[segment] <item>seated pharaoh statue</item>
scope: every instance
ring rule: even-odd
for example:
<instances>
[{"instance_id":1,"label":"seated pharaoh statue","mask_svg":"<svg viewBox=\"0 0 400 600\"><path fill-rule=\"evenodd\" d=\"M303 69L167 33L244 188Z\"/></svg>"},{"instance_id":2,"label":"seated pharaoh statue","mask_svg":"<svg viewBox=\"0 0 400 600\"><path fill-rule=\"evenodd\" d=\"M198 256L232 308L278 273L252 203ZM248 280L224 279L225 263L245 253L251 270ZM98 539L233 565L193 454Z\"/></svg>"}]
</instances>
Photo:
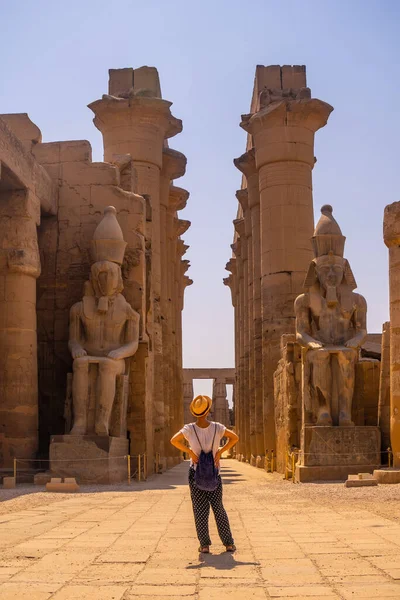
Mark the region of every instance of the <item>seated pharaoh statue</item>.
<instances>
[{"instance_id":1,"label":"seated pharaoh statue","mask_svg":"<svg viewBox=\"0 0 400 600\"><path fill-rule=\"evenodd\" d=\"M69 348L73 358L72 401L73 399L73 425L70 435L95 434L99 436L110 436L110 421L116 394L116 387L117 378L125 373L125 359L134 355L138 348L139 336L139 315L125 299L121 293L123 289L121 266L123 261L126 244L116 217L116 209L110 206L105 209L103 218L95 230L92 242L92 252L95 263L91 265L90 280L85 283L83 299L72 306L70 313L70 325ZM89 422L89 407L91 394L95 399L93 424ZM89 393L94 382L94 393ZM93 368L96 372L93 379Z\"/></svg>"},{"instance_id":2,"label":"seated pharaoh statue","mask_svg":"<svg viewBox=\"0 0 400 600\"><path fill-rule=\"evenodd\" d=\"M332 206L326 205L321 208L322 214L315 230L312 242L315 259L311 262L304 284L306 291L295 300L296 330L296 338L303 348L303 389L304 423L323 426L354 426L351 415L355 378L355 366L359 356L359 349L366 337L366 302L364 298L353 291L357 286L348 261L344 257L345 238L332 214Z\"/></svg>"}]
</instances>

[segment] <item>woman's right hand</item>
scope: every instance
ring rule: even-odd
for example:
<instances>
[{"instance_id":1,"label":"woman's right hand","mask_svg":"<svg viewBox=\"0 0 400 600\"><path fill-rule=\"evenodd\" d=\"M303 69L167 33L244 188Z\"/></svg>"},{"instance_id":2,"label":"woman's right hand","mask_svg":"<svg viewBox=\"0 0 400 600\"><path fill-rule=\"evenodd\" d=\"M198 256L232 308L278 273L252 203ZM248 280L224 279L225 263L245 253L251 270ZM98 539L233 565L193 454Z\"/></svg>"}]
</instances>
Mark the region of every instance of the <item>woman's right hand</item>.
<instances>
[{"instance_id":1,"label":"woman's right hand","mask_svg":"<svg viewBox=\"0 0 400 600\"><path fill-rule=\"evenodd\" d=\"M190 449L188 450L191 460L192 458L193 463L196 464L198 463L199 457L193 452L194 451Z\"/></svg>"}]
</instances>

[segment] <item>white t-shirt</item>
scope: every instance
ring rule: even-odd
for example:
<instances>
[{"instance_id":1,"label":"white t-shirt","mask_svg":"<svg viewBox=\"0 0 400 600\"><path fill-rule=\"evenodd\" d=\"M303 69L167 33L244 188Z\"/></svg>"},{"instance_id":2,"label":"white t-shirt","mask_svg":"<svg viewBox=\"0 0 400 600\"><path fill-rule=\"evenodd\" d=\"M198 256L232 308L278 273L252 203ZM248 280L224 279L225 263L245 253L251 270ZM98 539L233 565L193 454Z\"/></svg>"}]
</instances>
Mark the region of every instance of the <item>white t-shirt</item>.
<instances>
[{"instance_id":1,"label":"white t-shirt","mask_svg":"<svg viewBox=\"0 0 400 600\"><path fill-rule=\"evenodd\" d=\"M210 422L209 426L205 428L198 427L195 423L186 424L180 431L188 442L190 447L197 456L199 456L202 449L206 453L212 450L214 457L218 450L221 439L224 435L226 427L220 423L214 422ZM190 459L190 466L196 467ZM213 446L211 448L214 436L215 432L215 437Z\"/></svg>"}]
</instances>

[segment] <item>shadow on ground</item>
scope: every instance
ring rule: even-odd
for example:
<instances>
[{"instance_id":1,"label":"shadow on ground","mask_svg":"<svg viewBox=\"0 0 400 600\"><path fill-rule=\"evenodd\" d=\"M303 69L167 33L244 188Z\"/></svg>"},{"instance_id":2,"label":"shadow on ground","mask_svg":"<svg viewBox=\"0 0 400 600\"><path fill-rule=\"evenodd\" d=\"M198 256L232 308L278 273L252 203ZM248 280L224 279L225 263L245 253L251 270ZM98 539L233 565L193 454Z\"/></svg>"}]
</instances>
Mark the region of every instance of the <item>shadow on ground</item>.
<instances>
[{"instance_id":1,"label":"shadow on ground","mask_svg":"<svg viewBox=\"0 0 400 600\"><path fill-rule=\"evenodd\" d=\"M236 560L234 554L223 552L219 554L200 554L198 563L189 565L185 568L188 570L192 570L202 568L213 568L217 570L231 570L239 566L259 566L260 562L248 562Z\"/></svg>"}]
</instances>

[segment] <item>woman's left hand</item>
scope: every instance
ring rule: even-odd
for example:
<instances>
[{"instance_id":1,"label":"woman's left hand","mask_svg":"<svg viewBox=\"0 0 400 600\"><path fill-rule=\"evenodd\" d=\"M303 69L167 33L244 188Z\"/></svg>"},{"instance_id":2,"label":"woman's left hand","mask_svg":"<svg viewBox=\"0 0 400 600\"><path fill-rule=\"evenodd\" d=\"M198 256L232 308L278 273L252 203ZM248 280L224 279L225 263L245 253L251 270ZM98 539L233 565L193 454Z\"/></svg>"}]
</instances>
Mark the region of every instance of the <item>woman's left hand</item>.
<instances>
[{"instance_id":1,"label":"woman's left hand","mask_svg":"<svg viewBox=\"0 0 400 600\"><path fill-rule=\"evenodd\" d=\"M218 450L215 455L214 460L215 466L218 468L220 466L221 452L222 451Z\"/></svg>"}]
</instances>

